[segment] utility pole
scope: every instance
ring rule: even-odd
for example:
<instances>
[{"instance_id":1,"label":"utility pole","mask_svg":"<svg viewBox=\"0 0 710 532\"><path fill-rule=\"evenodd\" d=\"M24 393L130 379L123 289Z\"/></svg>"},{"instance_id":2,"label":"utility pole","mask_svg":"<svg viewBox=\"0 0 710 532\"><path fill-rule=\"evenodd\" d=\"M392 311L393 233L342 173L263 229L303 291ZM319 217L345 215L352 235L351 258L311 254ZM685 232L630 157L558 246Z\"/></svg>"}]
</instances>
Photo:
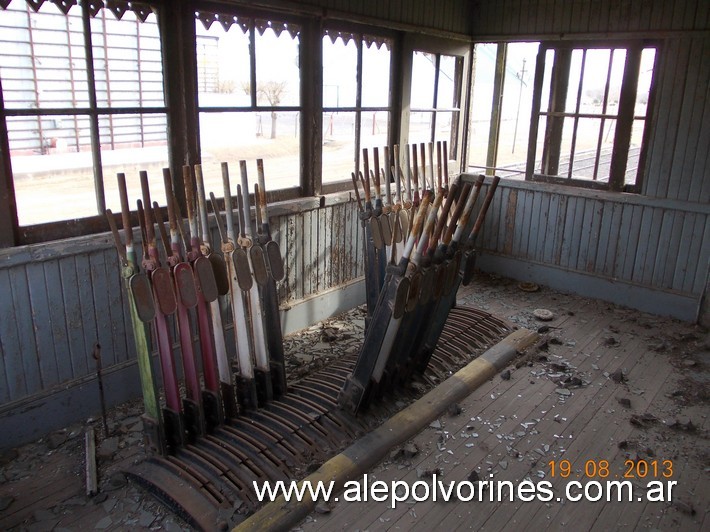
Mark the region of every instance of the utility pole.
<instances>
[{"instance_id":1,"label":"utility pole","mask_svg":"<svg viewBox=\"0 0 710 532\"><path fill-rule=\"evenodd\" d=\"M513 143L511 153L514 153L515 149L519 116L521 101L522 88L524 84L524 76L526 72L525 66L526 62L526 58L523 58L522 68L518 75L520 83L519 88L519 95L517 109L515 125L514 130Z\"/></svg>"}]
</instances>

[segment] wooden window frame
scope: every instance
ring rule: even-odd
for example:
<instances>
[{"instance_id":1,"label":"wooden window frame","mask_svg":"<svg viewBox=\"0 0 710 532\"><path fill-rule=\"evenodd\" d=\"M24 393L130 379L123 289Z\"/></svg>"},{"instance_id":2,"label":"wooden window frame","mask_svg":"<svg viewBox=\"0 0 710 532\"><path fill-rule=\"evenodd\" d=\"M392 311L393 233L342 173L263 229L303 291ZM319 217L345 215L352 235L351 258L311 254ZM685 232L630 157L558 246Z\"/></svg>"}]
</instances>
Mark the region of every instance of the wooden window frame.
<instances>
[{"instance_id":1,"label":"wooden window frame","mask_svg":"<svg viewBox=\"0 0 710 532\"><path fill-rule=\"evenodd\" d=\"M544 41L540 43L535 69L533 100L525 177L526 180L621 192L640 192L644 175L646 155L653 123L652 115L657 73L657 62L652 75L645 117L635 117L634 109L641 56L644 49L654 48L658 57L659 45L656 41L640 40L606 40L602 41ZM599 114L600 118L617 120L608 181L598 180L596 174L592 180L572 177L571 159L567 177L535 171L539 124L542 116L552 116L555 122L548 122L545 129L546 141L543 147L542 162L543 168L554 169L559 162L562 129L560 123L566 118L575 118L572 147L573 154L577 120L585 115L579 112L579 101L574 112L565 112L564 107L569 79L569 60L572 50L582 50L599 49L625 49L627 53L621 87L618 114L612 117ZM636 176L634 183L625 184L631 133L634 120L644 118L644 127ZM545 59L548 50L555 50L555 55L550 84L550 99L548 111L541 112L542 89L545 67ZM563 59L560 63L556 61L561 52ZM559 72L555 73L556 66L562 65ZM553 110L562 104L562 111ZM559 90L555 91L556 76ZM579 85L581 92L582 81L580 77ZM601 149L598 143L597 152Z\"/></svg>"},{"instance_id":2,"label":"wooden window frame","mask_svg":"<svg viewBox=\"0 0 710 532\"><path fill-rule=\"evenodd\" d=\"M355 112L355 131L354 164L353 169L360 169L362 148L367 147L362 145L362 113L370 111L384 111L388 113L388 127L387 142L389 146L396 143L399 120L399 108L396 103L397 89L396 84L397 76L396 69L400 46L396 33L385 29L345 23L329 22L323 29L322 37L326 37L326 32L337 32L350 36L356 43L357 49L356 82L356 99L355 106L322 106L322 112ZM390 50L389 88L387 107L362 106L362 91L363 81L362 68L363 48L366 35L386 40ZM352 189L352 183L349 177L345 176L341 180L321 185L321 190L325 193L339 192Z\"/></svg>"}]
</instances>

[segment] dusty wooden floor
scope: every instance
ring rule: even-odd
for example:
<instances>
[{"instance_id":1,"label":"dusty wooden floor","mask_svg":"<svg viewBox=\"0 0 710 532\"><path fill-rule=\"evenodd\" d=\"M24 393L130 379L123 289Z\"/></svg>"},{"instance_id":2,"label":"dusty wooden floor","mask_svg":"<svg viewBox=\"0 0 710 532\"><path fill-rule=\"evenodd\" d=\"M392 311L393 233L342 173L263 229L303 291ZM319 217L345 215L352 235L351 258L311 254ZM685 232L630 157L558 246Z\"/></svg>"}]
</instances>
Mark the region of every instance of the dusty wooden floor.
<instances>
[{"instance_id":1,"label":"dusty wooden floor","mask_svg":"<svg viewBox=\"0 0 710 532\"><path fill-rule=\"evenodd\" d=\"M513 281L480 275L473 286L461 291L459 299L531 328L550 325L547 342L511 367L508 381L496 376L461 404L461 414L442 416L439 428L428 427L413 440L421 451L410 459L387 459L369 474L370 481L402 479L412 483L439 468L442 481L465 480L475 471L482 479L493 473L493 480L549 479L558 490L562 479L551 479L549 461L567 459L573 466L573 476L583 472L586 460L609 460L611 475L623 474L626 459L673 460L674 503L493 503L489 502L405 503L390 511L385 503L336 503L328 514L314 513L299 526L305 530L468 529L607 529L710 530L709 501L710 456L708 414L710 375L710 338L700 328L587 299L564 295L543 288L534 294L521 291ZM0 530L186 530L186 525L132 485L127 485L119 472L122 466L143 458L138 419L140 403L122 405L111 413L111 431L115 438L108 444L100 439L100 494L90 499L83 494L83 423L54 433L39 441L0 455ZM317 365L345 346L350 350L361 333L338 323L327 333L350 337L337 347L324 342L317 326L312 340L289 337L286 342L297 351L304 340L313 344L290 370L302 373L310 363ZM549 308L557 318L542 324L531 315L535 308ZM643 493L646 479L635 479L635 496ZM629 422L633 415L652 414L639 420L640 427ZM320 349L326 355L314 361L312 354Z\"/></svg>"},{"instance_id":2,"label":"dusty wooden floor","mask_svg":"<svg viewBox=\"0 0 710 532\"><path fill-rule=\"evenodd\" d=\"M476 478L519 482L525 479L552 481L555 502L416 502L412 498L391 510L387 502L335 503L329 513L313 513L299 526L304 530L451 530L455 529L508 530L710 530L710 447L708 443L708 385L710 381L710 338L698 328L592 300L555 293L544 288L534 293L523 292L513 281L480 276L475 285L460 291L459 299L531 328L550 325L545 342L511 367L509 380L497 377L466 398L458 415L447 414L412 440L421 452L408 460L394 454L369 473L369 482L403 480L411 485L435 472L445 482ZM674 487L672 504L657 502L604 503L600 502L556 503L566 479L552 478L550 461L569 460L573 469L568 479L584 481L585 462L590 461L589 472L603 460L609 461L609 479L625 475L625 460L658 461L661 477L663 460L672 460ZM650 476L633 479L633 499L644 495ZM557 317L546 324L533 318L532 310L545 307Z\"/></svg>"}]
</instances>

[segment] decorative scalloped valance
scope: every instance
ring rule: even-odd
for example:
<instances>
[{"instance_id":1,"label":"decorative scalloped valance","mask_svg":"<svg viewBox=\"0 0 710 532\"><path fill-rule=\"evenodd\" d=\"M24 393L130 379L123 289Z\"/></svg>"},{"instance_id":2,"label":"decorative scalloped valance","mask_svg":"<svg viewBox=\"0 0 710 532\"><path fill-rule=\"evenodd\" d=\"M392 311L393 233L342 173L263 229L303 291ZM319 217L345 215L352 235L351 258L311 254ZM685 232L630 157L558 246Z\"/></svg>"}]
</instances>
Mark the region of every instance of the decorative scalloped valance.
<instances>
[{"instance_id":1,"label":"decorative scalloped valance","mask_svg":"<svg viewBox=\"0 0 710 532\"><path fill-rule=\"evenodd\" d=\"M325 33L334 45L336 41L339 37L346 46L351 40L358 44L361 40L369 48L374 44L379 49L384 45L388 51L391 46L391 42L389 38L351 32L329 29L325 29Z\"/></svg>"},{"instance_id":2,"label":"decorative scalloped valance","mask_svg":"<svg viewBox=\"0 0 710 532\"><path fill-rule=\"evenodd\" d=\"M124 0L80 0L83 4L84 1L88 3L90 16L94 17L102 8L106 8L113 13L116 18L120 20L127 11L133 11L140 22L145 22L150 14L153 12L153 8L150 4L143 2L135 2ZM67 15L71 8L79 4L78 0L24 0L31 7L33 11L38 12L43 5L47 3L53 4L63 13ZM0 8L5 9L9 6L12 0L0 0Z\"/></svg>"},{"instance_id":3,"label":"decorative scalloped valance","mask_svg":"<svg viewBox=\"0 0 710 532\"><path fill-rule=\"evenodd\" d=\"M271 20L267 20L255 19L255 27L261 36L270 27L275 33L277 37L281 35L282 32L286 31L292 38L296 38L300 33L300 26L283 22L279 22Z\"/></svg>"},{"instance_id":4,"label":"decorative scalloped valance","mask_svg":"<svg viewBox=\"0 0 710 532\"><path fill-rule=\"evenodd\" d=\"M272 20L246 18L227 14L202 11L195 11L195 18L200 21L208 31L214 22L219 22L225 31L229 31L232 25L236 24L241 27L243 32L246 33L251 29L252 25L261 36L270 27L278 37L283 31L287 32L292 38L296 38L300 33L300 26L285 22L280 22Z\"/></svg>"}]
</instances>

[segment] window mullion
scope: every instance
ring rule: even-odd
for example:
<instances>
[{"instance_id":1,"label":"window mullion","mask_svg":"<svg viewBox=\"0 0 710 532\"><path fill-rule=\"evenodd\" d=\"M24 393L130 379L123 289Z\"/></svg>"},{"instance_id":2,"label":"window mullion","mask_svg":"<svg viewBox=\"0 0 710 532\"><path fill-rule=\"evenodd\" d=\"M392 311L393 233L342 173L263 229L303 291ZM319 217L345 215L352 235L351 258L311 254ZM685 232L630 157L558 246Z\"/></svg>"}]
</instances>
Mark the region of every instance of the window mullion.
<instances>
[{"instance_id":1,"label":"window mullion","mask_svg":"<svg viewBox=\"0 0 710 532\"><path fill-rule=\"evenodd\" d=\"M614 54L614 50L610 49L609 62L607 71L602 107L602 114L606 115L607 111L608 99L610 88L611 79ZM600 124L595 160L595 164L593 173L595 181L598 174L598 171L601 153L601 148L603 137L606 117L602 116Z\"/></svg>"},{"instance_id":2,"label":"window mullion","mask_svg":"<svg viewBox=\"0 0 710 532\"><path fill-rule=\"evenodd\" d=\"M539 126L540 114L542 91L542 87L544 79L545 65L547 49L543 46L539 47L536 61L533 92L533 103L531 111L530 129L528 140L528 150L525 177L528 180L532 179L535 172L535 162L537 150L537 141Z\"/></svg>"},{"instance_id":3,"label":"window mullion","mask_svg":"<svg viewBox=\"0 0 710 532\"><path fill-rule=\"evenodd\" d=\"M362 95L363 73L362 65L363 55L363 39L361 34L357 44L356 78L355 125L355 171L359 173L360 163L361 138L362 122Z\"/></svg>"},{"instance_id":4,"label":"window mullion","mask_svg":"<svg viewBox=\"0 0 710 532\"><path fill-rule=\"evenodd\" d=\"M564 112L569 83L569 77L571 62L572 50L567 48L557 50L552 71L549 108L551 112ZM542 173L546 175L558 175L564 117L554 116L547 120L542 160Z\"/></svg>"},{"instance_id":5,"label":"window mullion","mask_svg":"<svg viewBox=\"0 0 710 532\"><path fill-rule=\"evenodd\" d=\"M100 132L98 120L97 103L95 84L95 79L91 33L91 16L89 10L89 2L82 2L82 11L83 33L87 73L89 105L90 111L89 116L93 170L95 189L97 212L99 215L103 214L106 208L100 146Z\"/></svg>"},{"instance_id":6,"label":"window mullion","mask_svg":"<svg viewBox=\"0 0 710 532\"><path fill-rule=\"evenodd\" d=\"M15 194L9 145L9 137L7 127L7 116L5 112L4 99L2 85L2 81L0 78L0 203L3 207L0 211L0 248L7 247L11 247L17 245L17 232L18 224L17 207L15 198Z\"/></svg>"},{"instance_id":7,"label":"window mullion","mask_svg":"<svg viewBox=\"0 0 710 532\"><path fill-rule=\"evenodd\" d=\"M495 171L497 157L499 138L503 95L505 67L507 58L507 43L499 43L496 53L496 62L493 86L493 98L489 134L489 140L486 163L488 175L493 175Z\"/></svg>"},{"instance_id":8,"label":"window mullion","mask_svg":"<svg viewBox=\"0 0 710 532\"><path fill-rule=\"evenodd\" d=\"M578 124L579 124L579 116L583 84L586 62L586 48L582 52L582 60L578 87L576 101L572 139L571 138L570 154L568 166L568 178L572 178L572 170L574 162L574 157L576 145ZM596 174L594 174L594 180L596 180Z\"/></svg>"},{"instance_id":9,"label":"window mullion","mask_svg":"<svg viewBox=\"0 0 710 532\"><path fill-rule=\"evenodd\" d=\"M434 88L433 93L433 108L431 126L431 136L430 138L432 142L435 140L436 132L436 124L438 100L439 78L440 74L440 70L441 54L437 53L435 56Z\"/></svg>"},{"instance_id":10,"label":"window mullion","mask_svg":"<svg viewBox=\"0 0 710 532\"><path fill-rule=\"evenodd\" d=\"M254 19L250 19L250 29L249 33L250 37L249 42L250 66L250 79L251 89L250 93L252 110L256 110L258 98L257 91L256 61L256 47L255 43L256 37L256 29Z\"/></svg>"},{"instance_id":11,"label":"window mullion","mask_svg":"<svg viewBox=\"0 0 710 532\"><path fill-rule=\"evenodd\" d=\"M619 101L619 113L616 125L609 180L611 190L620 191L624 189L626 170L633 123L637 88L639 76L642 48L637 46L628 49Z\"/></svg>"}]
</instances>

